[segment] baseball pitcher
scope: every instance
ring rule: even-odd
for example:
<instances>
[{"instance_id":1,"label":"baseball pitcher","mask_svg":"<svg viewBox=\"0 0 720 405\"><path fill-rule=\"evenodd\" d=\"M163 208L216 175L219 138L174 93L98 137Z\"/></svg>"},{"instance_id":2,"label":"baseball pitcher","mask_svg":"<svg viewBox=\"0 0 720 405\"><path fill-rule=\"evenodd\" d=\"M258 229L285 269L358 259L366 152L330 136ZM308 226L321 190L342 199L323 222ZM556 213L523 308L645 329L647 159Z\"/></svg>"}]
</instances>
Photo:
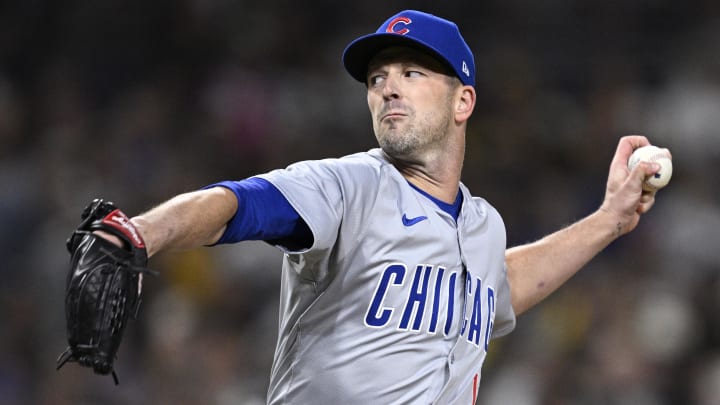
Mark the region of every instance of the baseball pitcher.
<instances>
[{"instance_id":1,"label":"baseball pitcher","mask_svg":"<svg viewBox=\"0 0 720 405\"><path fill-rule=\"evenodd\" d=\"M507 249L505 227L497 209L470 191L460 180L464 157L466 126L476 104L474 57L456 25L450 20L410 9L388 18L376 31L352 41L343 52L343 63L351 77L364 84L378 148L339 158L299 162L282 169L237 180L225 181L177 196L130 220L112 205L86 213L80 238L68 245L72 255L67 302L69 347L61 361L76 361L101 373L109 373L128 313L135 314L140 291L138 282L149 258L160 251L261 239L283 251L279 333L267 397L268 404L474 404L480 385L482 365L492 339L513 331L517 316L549 295L615 239L633 230L654 202L656 192L643 190L642 182L660 169L656 164L642 162L629 171L627 161L634 150L650 143L643 135L622 137L610 167L605 197L599 209L580 221L535 242ZM118 297L108 304L102 299L106 296ZM93 288L81 287L89 279Z\"/></svg>"}]
</instances>

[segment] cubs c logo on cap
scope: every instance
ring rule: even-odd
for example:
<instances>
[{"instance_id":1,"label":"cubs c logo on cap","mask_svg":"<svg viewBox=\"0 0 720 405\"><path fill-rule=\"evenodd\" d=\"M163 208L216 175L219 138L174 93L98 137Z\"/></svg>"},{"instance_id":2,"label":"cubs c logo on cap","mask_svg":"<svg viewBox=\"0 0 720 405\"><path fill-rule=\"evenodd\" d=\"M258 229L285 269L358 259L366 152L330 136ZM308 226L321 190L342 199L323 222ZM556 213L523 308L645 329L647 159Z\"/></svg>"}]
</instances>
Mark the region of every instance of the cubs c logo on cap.
<instances>
[{"instance_id":1,"label":"cubs c logo on cap","mask_svg":"<svg viewBox=\"0 0 720 405\"><path fill-rule=\"evenodd\" d=\"M466 85L475 86L475 66L472 52L460 33L456 24L449 20L416 10L405 10L392 16L379 26L375 32L357 38L348 45L343 53L343 64L352 77L365 84L368 64L372 57L385 48L391 46L411 46L426 51L452 69L453 73Z\"/></svg>"},{"instance_id":2,"label":"cubs c logo on cap","mask_svg":"<svg viewBox=\"0 0 720 405\"><path fill-rule=\"evenodd\" d=\"M396 18L389 23L385 32L392 33L401 35L405 35L411 31L406 27L406 26L412 23L412 21L410 18L401 16ZM398 30L397 31L395 27L398 25L405 26L405 27Z\"/></svg>"}]
</instances>

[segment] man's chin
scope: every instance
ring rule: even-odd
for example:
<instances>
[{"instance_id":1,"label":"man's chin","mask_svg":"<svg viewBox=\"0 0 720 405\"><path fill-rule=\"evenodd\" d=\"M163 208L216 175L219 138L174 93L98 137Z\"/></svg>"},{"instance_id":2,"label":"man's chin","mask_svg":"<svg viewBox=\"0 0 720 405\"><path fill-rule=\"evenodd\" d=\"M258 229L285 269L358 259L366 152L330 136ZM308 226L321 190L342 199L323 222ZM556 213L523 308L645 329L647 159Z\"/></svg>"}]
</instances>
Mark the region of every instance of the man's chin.
<instances>
[{"instance_id":1,"label":"man's chin","mask_svg":"<svg viewBox=\"0 0 720 405\"><path fill-rule=\"evenodd\" d=\"M380 147L384 154L392 161L396 161L411 162L416 160L417 153L416 148L408 147L400 147L397 145L382 145L381 143Z\"/></svg>"}]
</instances>

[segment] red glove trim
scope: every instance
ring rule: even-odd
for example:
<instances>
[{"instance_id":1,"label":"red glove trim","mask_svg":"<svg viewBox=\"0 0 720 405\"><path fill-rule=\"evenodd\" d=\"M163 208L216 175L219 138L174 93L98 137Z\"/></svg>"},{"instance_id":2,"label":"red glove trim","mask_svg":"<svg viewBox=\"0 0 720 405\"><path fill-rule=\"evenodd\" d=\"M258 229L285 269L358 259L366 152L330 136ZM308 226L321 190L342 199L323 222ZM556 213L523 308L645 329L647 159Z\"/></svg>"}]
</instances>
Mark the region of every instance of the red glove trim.
<instances>
[{"instance_id":1,"label":"red glove trim","mask_svg":"<svg viewBox=\"0 0 720 405\"><path fill-rule=\"evenodd\" d=\"M116 209L109 213L101 222L106 225L118 230L126 236L136 248L144 249L145 246L144 242L137 229L123 212L120 209Z\"/></svg>"}]
</instances>

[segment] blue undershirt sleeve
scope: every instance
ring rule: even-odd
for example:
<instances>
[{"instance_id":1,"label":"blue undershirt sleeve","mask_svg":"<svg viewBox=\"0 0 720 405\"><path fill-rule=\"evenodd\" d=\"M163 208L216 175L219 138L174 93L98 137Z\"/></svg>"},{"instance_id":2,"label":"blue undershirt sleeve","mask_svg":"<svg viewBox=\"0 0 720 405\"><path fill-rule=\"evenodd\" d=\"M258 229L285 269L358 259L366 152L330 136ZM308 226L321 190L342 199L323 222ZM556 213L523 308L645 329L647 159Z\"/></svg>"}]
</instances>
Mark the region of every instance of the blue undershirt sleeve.
<instances>
[{"instance_id":1,"label":"blue undershirt sleeve","mask_svg":"<svg viewBox=\"0 0 720 405\"><path fill-rule=\"evenodd\" d=\"M272 244L277 244L292 250L297 250L312 246L313 238L312 233L305 222L278 189L267 180L255 177L237 181L225 181L209 185L203 188L224 187L232 191L236 195L238 203L238 210L228 223L225 232L216 244L225 244L234 243L246 240L262 240Z\"/></svg>"}]
</instances>

